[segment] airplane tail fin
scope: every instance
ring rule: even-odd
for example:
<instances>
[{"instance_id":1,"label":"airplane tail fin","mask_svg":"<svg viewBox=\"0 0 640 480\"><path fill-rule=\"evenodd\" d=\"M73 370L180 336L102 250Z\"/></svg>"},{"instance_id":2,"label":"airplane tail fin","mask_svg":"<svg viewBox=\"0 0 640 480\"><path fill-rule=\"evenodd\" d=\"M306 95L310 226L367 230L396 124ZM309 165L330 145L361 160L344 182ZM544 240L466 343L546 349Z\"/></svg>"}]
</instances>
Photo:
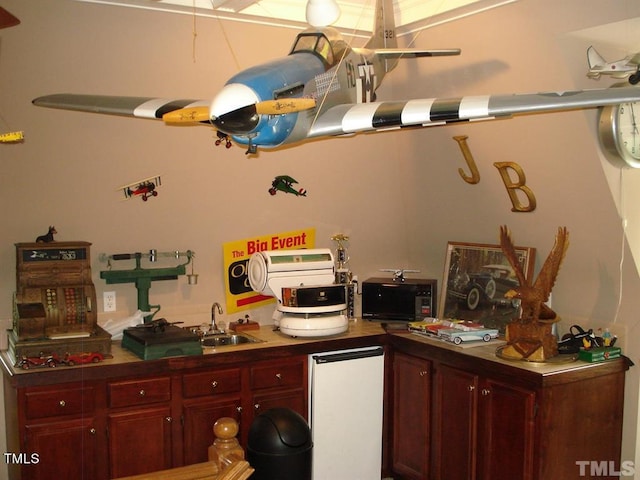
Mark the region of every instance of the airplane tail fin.
<instances>
[{"instance_id":1,"label":"airplane tail fin","mask_svg":"<svg viewBox=\"0 0 640 480\"><path fill-rule=\"evenodd\" d=\"M365 48L373 49L390 48L397 48L397 42L395 28L395 22L393 4L393 0L376 0L375 15L372 35L365 46Z\"/></svg>"},{"instance_id":2,"label":"airplane tail fin","mask_svg":"<svg viewBox=\"0 0 640 480\"><path fill-rule=\"evenodd\" d=\"M596 50L593 46L590 46L587 51L588 60L589 68L594 69L601 67L607 62Z\"/></svg>"}]
</instances>

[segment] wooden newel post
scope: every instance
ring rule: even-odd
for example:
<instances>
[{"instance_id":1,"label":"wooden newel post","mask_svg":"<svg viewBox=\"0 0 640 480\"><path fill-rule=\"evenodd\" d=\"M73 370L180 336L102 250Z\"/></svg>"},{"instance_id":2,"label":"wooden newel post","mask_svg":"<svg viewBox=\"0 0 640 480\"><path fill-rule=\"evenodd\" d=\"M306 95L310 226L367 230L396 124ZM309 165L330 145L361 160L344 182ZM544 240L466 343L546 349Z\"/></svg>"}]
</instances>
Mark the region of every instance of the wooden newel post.
<instances>
[{"instance_id":1,"label":"wooden newel post","mask_svg":"<svg viewBox=\"0 0 640 480\"><path fill-rule=\"evenodd\" d=\"M240 460L244 460L245 454L236 437L239 430L239 425L235 419L228 417L222 417L215 422L213 428L215 439L213 443L208 450L208 456L210 461L215 461L221 472L232 463Z\"/></svg>"}]
</instances>

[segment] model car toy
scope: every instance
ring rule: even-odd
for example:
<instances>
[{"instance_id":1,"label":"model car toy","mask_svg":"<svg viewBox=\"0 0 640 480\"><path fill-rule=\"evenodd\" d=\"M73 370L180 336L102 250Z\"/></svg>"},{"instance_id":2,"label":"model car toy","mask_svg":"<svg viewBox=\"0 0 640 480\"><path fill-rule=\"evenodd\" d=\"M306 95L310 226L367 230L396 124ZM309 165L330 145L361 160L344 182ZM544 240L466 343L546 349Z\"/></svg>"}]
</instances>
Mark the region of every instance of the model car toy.
<instances>
[{"instance_id":1,"label":"model car toy","mask_svg":"<svg viewBox=\"0 0 640 480\"><path fill-rule=\"evenodd\" d=\"M415 332L432 336L438 336L439 329L449 329L454 327L455 322L451 320L443 320L431 319L431 321L427 320L414 322L410 322L408 325L408 329L413 332Z\"/></svg>"},{"instance_id":2,"label":"model car toy","mask_svg":"<svg viewBox=\"0 0 640 480\"><path fill-rule=\"evenodd\" d=\"M84 352L82 353L67 353L63 359L62 362L69 366L73 366L77 364L97 363L104 360L104 356L98 352Z\"/></svg>"},{"instance_id":3,"label":"model car toy","mask_svg":"<svg viewBox=\"0 0 640 480\"><path fill-rule=\"evenodd\" d=\"M50 367L52 368L57 366L60 361L57 355L53 354L40 354L40 357L29 357L23 356L16 366L26 370L31 368Z\"/></svg>"},{"instance_id":4,"label":"model car toy","mask_svg":"<svg viewBox=\"0 0 640 480\"><path fill-rule=\"evenodd\" d=\"M498 338L498 329L486 329L482 328L476 329L466 330L455 328L450 328L448 329L442 329L438 331L438 336L457 345L461 344L463 342L474 341L478 341L482 340L488 342L492 339Z\"/></svg>"}]
</instances>

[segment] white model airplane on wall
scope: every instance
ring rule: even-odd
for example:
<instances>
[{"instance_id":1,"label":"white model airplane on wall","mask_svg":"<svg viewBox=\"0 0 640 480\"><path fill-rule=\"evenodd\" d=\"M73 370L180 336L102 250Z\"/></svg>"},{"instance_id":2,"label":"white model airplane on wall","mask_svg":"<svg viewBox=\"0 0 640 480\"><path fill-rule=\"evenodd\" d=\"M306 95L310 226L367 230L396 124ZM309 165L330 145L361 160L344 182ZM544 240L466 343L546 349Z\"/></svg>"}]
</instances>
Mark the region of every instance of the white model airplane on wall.
<instances>
[{"instance_id":1,"label":"white model airplane on wall","mask_svg":"<svg viewBox=\"0 0 640 480\"><path fill-rule=\"evenodd\" d=\"M607 62L596 50L592 45L587 51L589 70L587 74L589 78L599 79L601 75L608 75L614 78L621 79L628 78L630 84L635 85L640 82L640 52L628 56L622 59L611 62Z\"/></svg>"},{"instance_id":2,"label":"white model airplane on wall","mask_svg":"<svg viewBox=\"0 0 640 480\"><path fill-rule=\"evenodd\" d=\"M38 106L163 120L167 123L212 125L218 132L217 144L232 145L231 140L248 148L247 153L255 153L258 148L274 148L315 138L384 130L402 127L423 127L457 122L501 118L517 115L596 107L640 100L640 89L630 87L626 88L506 95L416 99L378 102L375 93L386 74L393 69L400 58L447 55L458 55L459 49L425 50L397 48L392 0L377 0L374 33L363 48L350 47L336 29L329 27L313 27L298 34L288 56L242 71L231 78L213 100L175 99L69 94L55 94L37 98L32 102Z\"/></svg>"}]
</instances>

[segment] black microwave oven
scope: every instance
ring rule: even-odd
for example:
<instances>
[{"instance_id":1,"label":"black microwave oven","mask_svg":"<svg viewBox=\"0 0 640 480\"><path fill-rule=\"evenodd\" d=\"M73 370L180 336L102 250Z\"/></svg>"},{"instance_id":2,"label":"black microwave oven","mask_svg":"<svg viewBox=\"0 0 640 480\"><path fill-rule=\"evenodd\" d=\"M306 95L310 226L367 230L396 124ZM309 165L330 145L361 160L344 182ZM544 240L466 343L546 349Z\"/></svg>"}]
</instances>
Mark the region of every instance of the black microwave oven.
<instances>
[{"instance_id":1,"label":"black microwave oven","mask_svg":"<svg viewBox=\"0 0 640 480\"><path fill-rule=\"evenodd\" d=\"M436 307L437 289L437 281L433 279L412 279L406 278L402 281L385 278L370 278L362 283L362 318L369 320L404 321L420 321L427 317L435 317L437 313Z\"/></svg>"}]
</instances>

